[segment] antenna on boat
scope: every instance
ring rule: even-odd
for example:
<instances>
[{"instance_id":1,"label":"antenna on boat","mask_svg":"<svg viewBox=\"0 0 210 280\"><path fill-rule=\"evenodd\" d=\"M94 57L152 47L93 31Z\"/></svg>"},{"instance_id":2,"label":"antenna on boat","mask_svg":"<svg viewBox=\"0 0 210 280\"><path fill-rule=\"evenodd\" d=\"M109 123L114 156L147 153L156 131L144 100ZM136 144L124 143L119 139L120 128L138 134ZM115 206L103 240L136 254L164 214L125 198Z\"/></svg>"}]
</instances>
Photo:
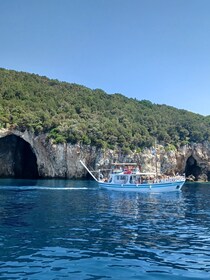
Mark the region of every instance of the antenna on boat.
<instances>
[{"instance_id":1,"label":"antenna on boat","mask_svg":"<svg viewBox=\"0 0 210 280\"><path fill-rule=\"evenodd\" d=\"M154 146L155 150L155 162L156 174L156 179L157 177L157 173L158 175L157 170L157 146L156 148L157 144L157 141L155 137L155 148Z\"/></svg>"}]
</instances>

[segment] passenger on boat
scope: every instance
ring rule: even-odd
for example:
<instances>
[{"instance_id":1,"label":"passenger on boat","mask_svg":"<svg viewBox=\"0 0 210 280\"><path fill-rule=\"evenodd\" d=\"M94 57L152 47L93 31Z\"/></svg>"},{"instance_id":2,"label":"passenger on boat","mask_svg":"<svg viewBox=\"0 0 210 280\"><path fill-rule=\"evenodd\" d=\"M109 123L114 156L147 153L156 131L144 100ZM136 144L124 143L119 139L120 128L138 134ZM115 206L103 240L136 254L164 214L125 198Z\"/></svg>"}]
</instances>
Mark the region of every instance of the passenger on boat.
<instances>
[{"instance_id":1,"label":"passenger on boat","mask_svg":"<svg viewBox=\"0 0 210 280\"><path fill-rule=\"evenodd\" d=\"M126 170L125 169L124 174L131 174L133 172L130 170Z\"/></svg>"}]
</instances>

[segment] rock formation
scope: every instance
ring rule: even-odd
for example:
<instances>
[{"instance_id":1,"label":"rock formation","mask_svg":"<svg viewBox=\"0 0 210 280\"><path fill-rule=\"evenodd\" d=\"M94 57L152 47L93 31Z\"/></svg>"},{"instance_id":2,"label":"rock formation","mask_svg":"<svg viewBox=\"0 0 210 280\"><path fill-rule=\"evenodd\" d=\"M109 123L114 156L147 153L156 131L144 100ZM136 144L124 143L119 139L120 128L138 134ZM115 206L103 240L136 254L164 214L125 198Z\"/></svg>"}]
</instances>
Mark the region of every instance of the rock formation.
<instances>
[{"instance_id":1,"label":"rock formation","mask_svg":"<svg viewBox=\"0 0 210 280\"><path fill-rule=\"evenodd\" d=\"M210 180L210 142L200 143L194 143L181 147L177 150L173 150L167 151L164 146L158 145L155 154L153 149L145 149L139 153L134 153L124 156L119 151L105 150L101 150L91 146L73 145L68 143L60 144L54 144L45 134L35 135L27 130L23 132L17 130L1 129L0 132L0 177L29 178L83 178L88 175L80 163L80 159L87 163L87 165L94 169L101 168L110 168L111 163L115 161L124 162L138 162L142 171L164 173L169 175L178 173L182 174L186 172L186 176L194 180Z\"/></svg>"}]
</instances>

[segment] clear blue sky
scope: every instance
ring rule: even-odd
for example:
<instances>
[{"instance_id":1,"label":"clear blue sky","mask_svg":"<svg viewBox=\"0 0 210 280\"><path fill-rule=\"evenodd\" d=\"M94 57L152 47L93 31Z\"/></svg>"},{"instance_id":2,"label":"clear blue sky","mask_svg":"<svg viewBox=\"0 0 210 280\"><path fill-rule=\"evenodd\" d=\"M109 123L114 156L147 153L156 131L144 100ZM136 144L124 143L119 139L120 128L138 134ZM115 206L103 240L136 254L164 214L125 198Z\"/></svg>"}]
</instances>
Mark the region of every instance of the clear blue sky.
<instances>
[{"instance_id":1,"label":"clear blue sky","mask_svg":"<svg viewBox=\"0 0 210 280\"><path fill-rule=\"evenodd\" d=\"M0 67L33 73L64 81L78 83L93 89L100 88L109 93L118 93L141 100L146 99L158 104L165 104L184 109L204 115L210 115L210 0L0 0Z\"/></svg>"}]
</instances>

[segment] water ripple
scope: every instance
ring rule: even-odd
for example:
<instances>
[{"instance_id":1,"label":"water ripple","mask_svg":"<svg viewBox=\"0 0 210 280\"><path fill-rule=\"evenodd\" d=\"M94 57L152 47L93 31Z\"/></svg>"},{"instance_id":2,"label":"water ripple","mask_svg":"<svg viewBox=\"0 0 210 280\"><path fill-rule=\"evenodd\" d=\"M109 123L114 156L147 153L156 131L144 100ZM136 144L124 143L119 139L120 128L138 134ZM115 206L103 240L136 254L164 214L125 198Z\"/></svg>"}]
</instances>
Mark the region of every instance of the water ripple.
<instances>
[{"instance_id":1,"label":"water ripple","mask_svg":"<svg viewBox=\"0 0 210 280\"><path fill-rule=\"evenodd\" d=\"M187 185L182 193L164 194L146 194L124 193L99 190L95 186L82 181L70 181L63 186L61 181L57 187L55 182L50 186L42 184L41 190L37 186L35 192L30 183L28 190L26 185L22 191L20 181L18 186L10 185L0 187L0 279L7 280L18 279L22 280L39 279L51 279L55 280L64 279L112 279L116 280L139 279L153 280L162 279L178 280L191 279L209 279L210 267L210 204L206 200L210 195L209 188L200 184L195 186ZM59 188L59 192L50 191L51 187ZM66 188L72 188L72 191L66 192ZM12 191L11 186L15 187Z\"/></svg>"}]
</instances>

